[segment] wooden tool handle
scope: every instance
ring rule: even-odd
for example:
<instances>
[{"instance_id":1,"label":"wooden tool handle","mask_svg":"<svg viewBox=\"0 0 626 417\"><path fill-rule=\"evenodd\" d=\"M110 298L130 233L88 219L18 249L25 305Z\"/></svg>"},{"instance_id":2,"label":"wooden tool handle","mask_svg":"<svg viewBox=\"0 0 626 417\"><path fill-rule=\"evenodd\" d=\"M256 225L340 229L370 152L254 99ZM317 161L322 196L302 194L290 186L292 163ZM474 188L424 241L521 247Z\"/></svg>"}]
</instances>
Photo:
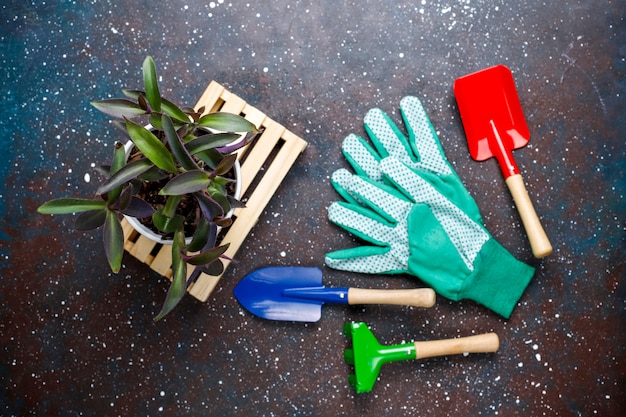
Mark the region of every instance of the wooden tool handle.
<instances>
[{"instance_id":1,"label":"wooden tool handle","mask_svg":"<svg viewBox=\"0 0 626 417\"><path fill-rule=\"evenodd\" d=\"M499 348L499 339L496 333L489 333L480 335L458 338L441 340L413 342L417 353L415 359L466 353L483 353L496 352Z\"/></svg>"},{"instance_id":2,"label":"wooden tool handle","mask_svg":"<svg viewBox=\"0 0 626 417\"><path fill-rule=\"evenodd\" d=\"M366 289L354 288L348 289L348 304L380 304L407 305L421 307L432 307L435 303L435 292L429 288L402 290Z\"/></svg>"},{"instance_id":3,"label":"wooden tool handle","mask_svg":"<svg viewBox=\"0 0 626 417\"><path fill-rule=\"evenodd\" d=\"M533 253L536 258L542 258L552 253L552 246L542 226L531 201L528 194L521 175L517 174L511 176L506 179L506 183L512 195L528 237Z\"/></svg>"}]
</instances>

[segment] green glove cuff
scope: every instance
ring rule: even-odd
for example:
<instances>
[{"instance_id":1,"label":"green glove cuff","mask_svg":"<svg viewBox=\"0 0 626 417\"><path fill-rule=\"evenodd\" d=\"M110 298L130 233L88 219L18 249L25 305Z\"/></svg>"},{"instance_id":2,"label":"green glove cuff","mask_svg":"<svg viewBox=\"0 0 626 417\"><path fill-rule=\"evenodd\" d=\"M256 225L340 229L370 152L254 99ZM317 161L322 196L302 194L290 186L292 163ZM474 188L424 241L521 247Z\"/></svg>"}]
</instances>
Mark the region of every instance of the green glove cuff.
<instances>
[{"instance_id":1,"label":"green glove cuff","mask_svg":"<svg viewBox=\"0 0 626 417\"><path fill-rule=\"evenodd\" d=\"M520 298L533 277L535 269L516 259L494 239L490 239L483 247L474 264L474 272L465 279L459 294L459 299L472 299L508 319Z\"/></svg>"}]
</instances>

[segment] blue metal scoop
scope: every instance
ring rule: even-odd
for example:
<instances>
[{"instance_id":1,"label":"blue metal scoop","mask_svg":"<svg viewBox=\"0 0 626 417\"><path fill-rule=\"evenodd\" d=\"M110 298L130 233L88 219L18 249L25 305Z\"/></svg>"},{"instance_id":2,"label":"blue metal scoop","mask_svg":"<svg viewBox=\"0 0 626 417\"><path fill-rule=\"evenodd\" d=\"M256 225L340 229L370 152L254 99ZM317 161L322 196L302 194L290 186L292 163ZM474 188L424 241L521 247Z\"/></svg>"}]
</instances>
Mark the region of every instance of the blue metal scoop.
<instances>
[{"instance_id":1,"label":"blue metal scoop","mask_svg":"<svg viewBox=\"0 0 626 417\"><path fill-rule=\"evenodd\" d=\"M234 295L243 307L253 314L266 319L288 321L315 322L321 318L322 305L326 303L341 304L384 304L407 305L422 307L432 307L435 302L435 294L432 289L426 288L399 290L389 290L346 288L328 288L323 286L321 269L314 267L276 266L262 268L252 272L244 277L236 286L234 290Z\"/></svg>"}]
</instances>

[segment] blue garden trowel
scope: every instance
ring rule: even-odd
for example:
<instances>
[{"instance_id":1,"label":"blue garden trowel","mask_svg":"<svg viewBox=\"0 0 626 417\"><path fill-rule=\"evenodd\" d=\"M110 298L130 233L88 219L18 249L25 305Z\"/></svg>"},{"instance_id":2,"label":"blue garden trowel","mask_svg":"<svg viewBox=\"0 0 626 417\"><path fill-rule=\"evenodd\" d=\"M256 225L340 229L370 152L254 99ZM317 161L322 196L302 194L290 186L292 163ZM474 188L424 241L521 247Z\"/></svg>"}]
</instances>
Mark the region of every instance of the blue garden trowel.
<instances>
[{"instance_id":1,"label":"blue garden trowel","mask_svg":"<svg viewBox=\"0 0 626 417\"><path fill-rule=\"evenodd\" d=\"M322 283L322 272L319 268L311 267L276 266L262 268L252 272L243 278L234 289L234 295L244 308L253 314L266 319L288 321L314 322L320 320L323 303L348 304L382 304L405 305L421 307L432 307L435 302L435 292L428 288L394 290L378 289L338 288L325 288Z\"/></svg>"}]
</instances>

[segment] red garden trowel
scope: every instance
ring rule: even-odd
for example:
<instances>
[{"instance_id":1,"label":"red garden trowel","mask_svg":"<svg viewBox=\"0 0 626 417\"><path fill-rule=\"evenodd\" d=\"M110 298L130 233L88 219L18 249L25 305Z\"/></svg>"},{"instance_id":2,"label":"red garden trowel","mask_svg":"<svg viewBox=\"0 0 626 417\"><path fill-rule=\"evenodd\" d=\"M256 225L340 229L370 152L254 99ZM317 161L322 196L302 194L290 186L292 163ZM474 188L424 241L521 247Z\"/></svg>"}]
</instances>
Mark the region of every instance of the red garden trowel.
<instances>
[{"instance_id":1,"label":"red garden trowel","mask_svg":"<svg viewBox=\"0 0 626 417\"><path fill-rule=\"evenodd\" d=\"M406 305L422 307L432 307L435 303L435 292L429 288L401 289L396 290L349 288L328 288L322 285L322 270L314 267L272 266L255 270L244 277L235 287L234 294L237 299L249 312L266 319L288 321L313 322L318 321L321 317L322 305L326 303L345 304L383 304Z\"/></svg>"},{"instance_id":2,"label":"red garden trowel","mask_svg":"<svg viewBox=\"0 0 626 417\"><path fill-rule=\"evenodd\" d=\"M522 177L512 155L512 150L524 147L530 139L530 135L519 100L511 71L502 64L458 78L454 84L454 91L467 138L469 150L472 158L480 162L494 156L499 163L506 182L519 212L535 257L542 258L552 253L552 246L541 224L526 190Z\"/></svg>"},{"instance_id":3,"label":"red garden trowel","mask_svg":"<svg viewBox=\"0 0 626 417\"><path fill-rule=\"evenodd\" d=\"M487 353L496 352L499 348L499 337L493 333L450 339L425 341L384 346L380 344L365 323L345 323L344 328L344 334L351 339L352 348L344 350L344 358L347 363L354 366L355 373L349 377L350 384L355 388L357 393L362 393L371 391L377 379L382 365L392 362L466 353Z\"/></svg>"}]
</instances>

